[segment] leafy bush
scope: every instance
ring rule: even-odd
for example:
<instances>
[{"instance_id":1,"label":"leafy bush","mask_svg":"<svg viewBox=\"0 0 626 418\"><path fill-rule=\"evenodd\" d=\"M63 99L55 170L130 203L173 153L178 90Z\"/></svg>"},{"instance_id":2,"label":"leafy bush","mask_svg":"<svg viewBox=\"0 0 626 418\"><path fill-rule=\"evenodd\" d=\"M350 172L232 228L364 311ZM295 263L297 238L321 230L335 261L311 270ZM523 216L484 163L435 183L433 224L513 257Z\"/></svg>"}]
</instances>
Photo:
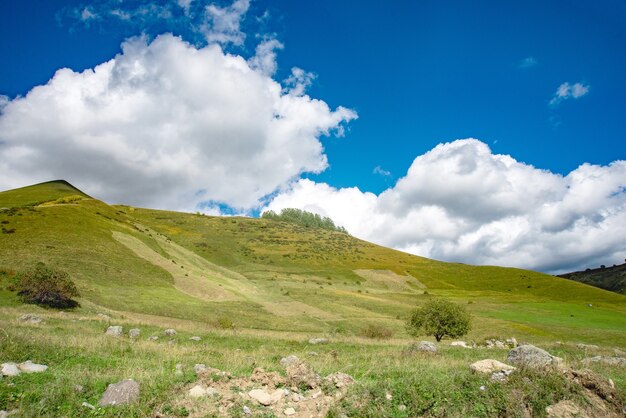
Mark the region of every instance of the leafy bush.
<instances>
[{"instance_id":1,"label":"leafy bush","mask_svg":"<svg viewBox=\"0 0 626 418\"><path fill-rule=\"evenodd\" d=\"M359 334L360 335L367 338L378 339L390 339L393 335L393 331L385 326L377 324L369 324L362 328Z\"/></svg>"},{"instance_id":2,"label":"leafy bush","mask_svg":"<svg viewBox=\"0 0 626 418\"><path fill-rule=\"evenodd\" d=\"M55 308L74 308L79 304L71 298L79 296L78 290L66 272L51 269L43 263L38 263L35 267L16 276L15 288L23 302L43 305Z\"/></svg>"},{"instance_id":3,"label":"leafy bush","mask_svg":"<svg viewBox=\"0 0 626 418\"><path fill-rule=\"evenodd\" d=\"M294 208L284 208L280 214L270 210L262 213L261 217L264 219L268 219L293 223L307 227L315 227L348 234L347 230L341 226L336 226L333 220L328 217L321 217L320 215Z\"/></svg>"},{"instance_id":4,"label":"leafy bush","mask_svg":"<svg viewBox=\"0 0 626 418\"><path fill-rule=\"evenodd\" d=\"M220 316L216 321L215 324L217 328L224 329L235 329L235 325L233 321L228 317L224 316Z\"/></svg>"},{"instance_id":5,"label":"leafy bush","mask_svg":"<svg viewBox=\"0 0 626 418\"><path fill-rule=\"evenodd\" d=\"M439 341L446 336L456 338L464 335L468 333L470 329L470 316L465 307L442 299L433 299L426 303L423 308L418 308L412 312L407 324L407 332L413 336L428 335L432 335Z\"/></svg>"}]
</instances>

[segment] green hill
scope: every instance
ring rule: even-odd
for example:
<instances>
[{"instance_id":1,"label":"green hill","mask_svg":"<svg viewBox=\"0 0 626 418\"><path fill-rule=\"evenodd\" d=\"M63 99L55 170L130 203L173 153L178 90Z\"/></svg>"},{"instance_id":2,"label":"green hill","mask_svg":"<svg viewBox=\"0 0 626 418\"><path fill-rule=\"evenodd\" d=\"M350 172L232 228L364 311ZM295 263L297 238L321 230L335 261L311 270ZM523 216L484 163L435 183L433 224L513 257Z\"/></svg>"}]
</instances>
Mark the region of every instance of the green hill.
<instances>
[{"instance_id":1,"label":"green hill","mask_svg":"<svg viewBox=\"0 0 626 418\"><path fill-rule=\"evenodd\" d=\"M587 269L583 271L561 274L559 276L567 279L572 280L607 290L622 294L624 294L626 290L626 262L625 264L608 267L603 266L595 269Z\"/></svg>"},{"instance_id":2,"label":"green hill","mask_svg":"<svg viewBox=\"0 0 626 418\"><path fill-rule=\"evenodd\" d=\"M374 245L341 232L268 219L211 216L108 205L81 192L63 180L0 192L0 357L5 361L21 362L30 360L48 365L49 371L0 379L0 410L19 410L19 416L243 416L244 405L255 416L284 416L283 412L252 403L245 393L262 383L243 377L260 373L257 366L277 375L286 374L278 360L293 353L322 375L340 371L353 376L358 383L330 408L329 416L545 416L547 406L565 400L595 408L586 397L587 390L561 372L518 370L505 384L470 371L468 364L488 357L505 362L508 349L489 349L479 345L487 338L514 338L536 344L563 358L569 366L590 368L601 375L605 386L610 377L617 388L610 391L612 410L621 411L626 395L626 376L621 368L582 360L590 354L576 343L598 344L593 354L612 355L626 351L626 296L565 279L518 269L439 262ZM436 354L404 355L403 348L412 341L403 327L410 311L437 295L467 306L473 317L473 328L464 340L480 344L473 349L453 347L443 340ZM80 308L64 312L22 304L11 289L12 276L41 262L69 273L80 291ZM117 408L94 408L108 384L132 377L141 384L141 395L136 404ZM231 373L235 379L229 382L202 380L192 370L199 362ZM188 391L199 382L228 391L215 399L189 400ZM126 336L116 338L103 335L109 325L123 325ZM381 340L373 339L363 330L382 329L393 337ZM128 328L140 328L140 339L126 337ZM311 345L310 337L327 337L328 344ZM34 313L43 320L34 324L21 315ZM291 403L299 415L308 417L300 403ZM178 335L166 337L165 328L177 328ZM301 390L314 405L313 390Z\"/></svg>"},{"instance_id":3,"label":"green hill","mask_svg":"<svg viewBox=\"0 0 626 418\"><path fill-rule=\"evenodd\" d=\"M372 244L338 232L272 220L235 217L216 217L109 205L92 198L63 181L55 181L0 193L0 219L4 232L0 241L0 269L20 271L40 261L69 272L79 286L83 299L108 309L208 322L228 317L240 328L313 333L333 332L352 336L368 322L384 323L399 335L403 334L403 321L409 311L431 295L445 296L467 304L473 313L484 319L475 328L476 337L515 329L530 337L549 335L562 339L582 331L590 341L611 341L626 328L626 306L624 297L571 281L535 272L500 267L480 267L429 260Z\"/></svg>"}]
</instances>

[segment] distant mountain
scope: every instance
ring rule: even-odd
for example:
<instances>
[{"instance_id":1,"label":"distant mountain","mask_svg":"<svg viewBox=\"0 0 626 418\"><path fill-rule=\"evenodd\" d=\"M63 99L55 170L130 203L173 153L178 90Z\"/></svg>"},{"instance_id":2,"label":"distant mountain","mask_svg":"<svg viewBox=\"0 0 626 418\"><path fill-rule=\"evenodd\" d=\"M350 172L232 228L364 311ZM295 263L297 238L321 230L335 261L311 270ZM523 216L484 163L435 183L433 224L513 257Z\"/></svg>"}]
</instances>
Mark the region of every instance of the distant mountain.
<instances>
[{"instance_id":1,"label":"distant mountain","mask_svg":"<svg viewBox=\"0 0 626 418\"><path fill-rule=\"evenodd\" d=\"M625 294L626 286L626 264L618 265L611 267L602 267L595 269L587 269L584 271L573 272L559 275L560 277L576 281L603 289L622 294Z\"/></svg>"}]
</instances>

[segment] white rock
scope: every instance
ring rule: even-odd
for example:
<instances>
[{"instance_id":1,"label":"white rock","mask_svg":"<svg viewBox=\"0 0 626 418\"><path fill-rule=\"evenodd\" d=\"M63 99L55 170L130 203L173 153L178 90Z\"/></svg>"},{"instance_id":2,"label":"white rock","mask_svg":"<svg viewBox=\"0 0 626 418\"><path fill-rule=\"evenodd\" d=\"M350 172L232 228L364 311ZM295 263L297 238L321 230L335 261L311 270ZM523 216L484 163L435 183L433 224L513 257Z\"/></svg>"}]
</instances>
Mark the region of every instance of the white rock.
<instances>
[{"instance_id":1,"label":"white rock","mask_svg":"<svg viewBox=\"0 0 626 418\"><path fill-rule=\"evenodd\" d=\"M1 372L2 370L2 375L7 376L16 376L20 374L21 373L16 363L8 362L10 363L4 363L3 362Z\"/></svg>"},{"instance_id":2,"label":"white rock","mask_svg":"<svg viewBox=\"0 0 626 418\"><path fill-rule=\"evenodd\" d=\"M205 364L195 364L193 369L196 374L200 373L208 368L207 367Z\"/></svg>"},{"instance_id":3,"label":"white rock","mask_svg":"<svg viewBox=\"0 0 626 418\"><path fill-rule=\"evenodd\" d=\"M516 369L515 367L506 364L496 360L490 359L485 359L471 364L470 369L476 372L488 374L501 371L512 371Z\"/></svg>"},{"instance_id":4,"label":"white rock","mask_svg":"<svg viewBox=\"0 0 626 418\"><path fill-rule=\"evenodd\" d=\"M89 409L94 410L97 408L93 405L87 402L84 402L80 405L82 406Z\"/></svg>"},{"instance_id":5,"label":"white rock","mask_svg":"<svg viewBox=\"0 0 626 418\"><path fill-rule=\"evenodd\" d=\"M42 318L39 317L39 316L32 314L25 314L20 317L20 319L21 321L26 322L33 324L38 324L42 322Z\"/></svg>"},{"instance_id":6,"label":"white rock","mask_svg":"<svg viewBox=\"0 0 626 418\"><path fill-rule=\"evenodd\" d=\"M388 400L392 400L393 398L392 394L390 392L386 392L385 397Z\"/></svg>"},{"instance_id":7,"label":"white rock","mask_svg":"<svg viewBox=\"0 0 626 418\"><path fill-rule=\"evenodd\" d=\"M134 328L129 330L129 337L132 338L138 338L140 335L140 329Z\"/></svg>"},{"instance_id":8,"label":"white rock","mask_svg":"<svg viewBox=\"0 0 626 418\"><path fill-rule=\"evenodd\" d=\"M296 412L294 408L290 407L288 408L287 408L283 411L284 413L284 415L289 416L295 415Z\"/></svg>"},{"instance_id":9,"label":"white rock","mask_svg":"<svg viewBox=\"0 0 626 418\"><path fill-rule=\"evenodd\" d=\"M168 336L172 336L177 334L177 331L174 329L166 329L164 332L165 335Z\"/></svg>"},{"instance_id":10,"label":"white rock","mask_svg":"<svg viewBox=\"0 0 626 418\"><path fill-rule=\"evenodd\" d=\"M455 341L451 343L450 342L450 346L453 346L467 348L471 348L473 347L466 345L468 344L464 341Z\"/></svg>"},{"instance_id":11,"label":"white rock","mask_svg":"<svg viewBox=\"0 0 626 418\"><path fill-rule=\"evenodd\" d=\"M285 391L278 389L271 393L271 394L261 389L255 389L248 392L248 395L262 405L268 406L277 402L283 397Z\"/></svg>"},{"instance_id":12,"label":"white rock","mask_svg":"<svg viewBox=\"0 0 626 418\"><path fill-rule=\"evenodd\" d=\"M247 406L243 406L242 410L245 415L250 415L251 413L251 411L249 407Z\"/></svg>"},{"instance_id":13,"label":"white rock","mask_svg":"<svg viewBox=\"0 0 626 418\"><path fill-rule=\"evenodd\" d=\"M201 337L197 336L193 336L189 338L191 339L190 340L198 342L201 341Z\"/></svg>"},{"instance_id":14,"label":"white rock","mask_svg":"<svg viewBox=\"0 0 626 418\"><path fill-rule=\"evenodd\" d=\"M281 358L280 363L283 367L286 367L290 365L295 364L300 362L300 360L297 356L293 355L289 355L289 356Z\"/></svg>"},{"instance_id":15,"label":"white rock","mask_svg":"<svg viewBox=\"0 0 626 418\"><path fill-rule=\"evenodd\" d=\"M320 344L324 344L328 343L328 339L324 338L312 338L308 340L309 344L314 344L312 345Z\"/></svg>"},{"instance_id":16,"label":"white rock","mask_svg":"<svg viewBox=\"0 0 626 418\"><path fill-rule=\"evenodd\" d=\"M107 329L105 334L110 336L114 336L117 337L122 336L123 332L123 330L122 326L109 326Z\"/></svg>"},{"instance_id":17,"label":"white rock","mask_svg":"<svg viewBox=\"0 0 626 418\"><path fill-rule=\"evenodd\" d=\"M149 341L154 341L158 340L159 337L155 335L153 335L149 337L148 340Z\"/></svg>"},{"instance_id":18,"label":"white rock","mask_svg":"<svg viewBox=\"0 0 626 418\"><path fill-rule=\"evenodd\" d=\"M46 371L48 368L48 366L40 364L33 363L30 360L19 364L18 367L22 372L29 373L37 373Z\"/></svg>"},{"instance_id":19,"label":"white rock","mask_svg":"<svg viewBox=\"0 0 626 418\"><path fill-rule=\"evenodd\" d=\"M190 391L189 389L189 396L193 398L199 398L207 396L207 394L206 390L203 386L199 385L194 386Z\"/></svg>"}]
</instances>

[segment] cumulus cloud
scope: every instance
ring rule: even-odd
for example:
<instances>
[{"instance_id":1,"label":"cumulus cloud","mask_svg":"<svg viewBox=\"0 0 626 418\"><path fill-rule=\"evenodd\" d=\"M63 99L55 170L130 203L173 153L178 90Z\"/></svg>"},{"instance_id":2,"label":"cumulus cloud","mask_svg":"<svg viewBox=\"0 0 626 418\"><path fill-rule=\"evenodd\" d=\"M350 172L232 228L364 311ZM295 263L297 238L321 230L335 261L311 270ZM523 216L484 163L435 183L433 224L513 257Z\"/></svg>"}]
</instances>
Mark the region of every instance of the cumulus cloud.
<instances>
[{"instance_id":1,"label":"cumulus cloud","mask_svg":"<svg viewBox=\"0 0 626 418\"><path fill-rule=\"evenodd\" d=\"M284 48L284 46L281 42L274 38L269 37L265 39L259 44L257 46L255 50L255 55L249 59L250 66L264 74L271 76L276 72L277 68L276 55L276 51Z\"/></svg>"},{"instance_id":2,"label":"cumulus cloud","mask_svg":"<svg viewBox=\"0 0 626 418\"><path fill-rule=\"evenodd\" d=\"M590 87L581 83L576 83L572 85L566 81L560 85L552 98L549 103L552 106L556 106L560 103L565 100L572 99L577 99L586 95L589 91Z\"/></svg>"},{"instance_id":3,"label":"cumulus cloud","mask_svg":"<svg viewBox=\"0 0 626 418\"><path fill-rule=\"evenodd\" d=\"M297 96L302 96L306 91L312 84L316 77L316 75L312 73L297 67L292 67L290 76L283 82L285 92Z\"/></svg>"},{"instance_id":4,"label":"cumulus cloud","mask_svg":"<svg viewBox=\"0 0 626 418\"><path fill-rule=\"evenodd\" d=\"M405 176L392 187L377 195L354 188L336 188L303 178L277 196L267 205L267 209L278 211L286 207L295 207L329 216L357 237L419 255L444 260L480 264L504 265L554 272L622 262L626 251L626 161L617 161L607 166L585 164L565 176L538 169L506 155L493 154L487 145L475 138L442 144L415 159Z\"/></svg>"},{"instance_id":5,"label":"cumulus cloud","mask_svg":"<svg viewBox=\"0 0 626 418\"><path fill-rule=\"evenodd\" d=\"M150 43L144 38L134 38L123 43L123 51L112 60L80 73L67 69L60 69L47 84L33 88L26 96L13 99L0 98L0 190L63 177L93 195L108 201L163 208L193 210L204 202L220 202L236 208L255 208L264 197L305 172L318 173L328 167L320 137L339 132L342 124L358 117L354 111L341 107L333 110L324 102L305 95L297 96L284 93L283 86L240 56L224 53L218 44L198 48L170 35L161 35Z\"/></svg>"}]
</instances>

